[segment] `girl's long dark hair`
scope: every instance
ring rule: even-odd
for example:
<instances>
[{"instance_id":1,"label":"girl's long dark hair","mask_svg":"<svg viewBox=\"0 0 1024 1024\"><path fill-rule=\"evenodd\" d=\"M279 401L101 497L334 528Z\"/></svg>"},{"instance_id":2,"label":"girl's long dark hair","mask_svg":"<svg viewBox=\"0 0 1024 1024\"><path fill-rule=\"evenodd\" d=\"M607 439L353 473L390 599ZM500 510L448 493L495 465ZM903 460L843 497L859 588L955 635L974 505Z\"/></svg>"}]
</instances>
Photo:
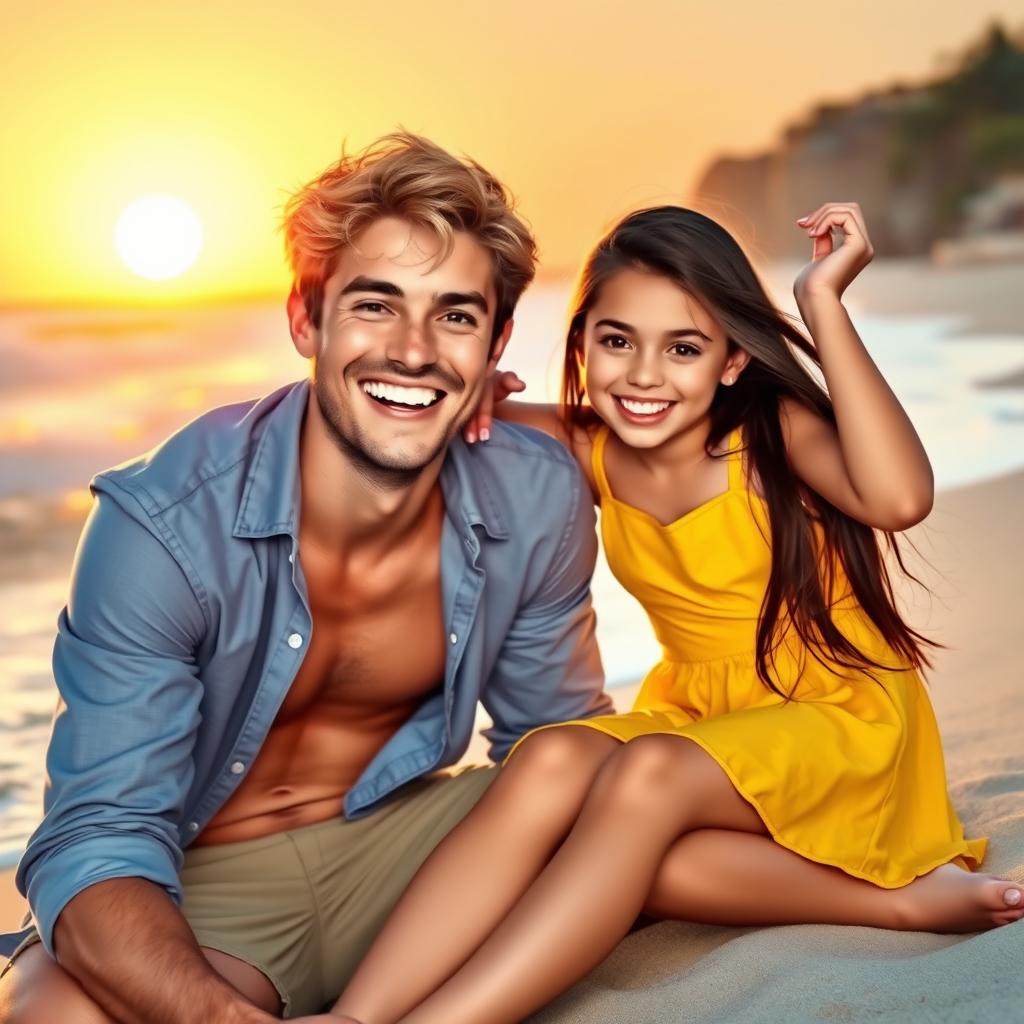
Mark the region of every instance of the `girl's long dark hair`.
<instances>
[{"instance_id":1,"label":"girl's long dark hair","mask_svg":"<svg viewBox=\"0 0 1024 1024\"><path fill-rule=\"evenodd\" d=\"M772 567L759 618L756 639L756 671L766 686L786 697L773 677L774 655L791 626L815 659L863 672L930 664L924 648L938 646L910 627L898 612L880 541L882 537L903 572L909 576L893 532L877 532L838 509L795 477L787 457L780 419L780 399L791 398L834 425L832 401L796 353L820 367L820 360L811 342L773 305L742 249L726 230L703 214L677 207L663 206L635 212L619 223L597 245L583 267L568 331L562 386L562 413L569 428L591 429L597 418L586 401L583 361L584 322L605 281L625 268L641 269L664 276L705 304L723 325L730 344L749 352L750 360L734 385L719 387L710 407L709 456L734 429L742 426L747 460L760 482L768 508ZM829 608L836 597L837 562L843 569L858 603L903 665L884 665L857 648L835 625ZM823 551L815 533L815 522L823 533Z\"/></svg>"}]
</instances>

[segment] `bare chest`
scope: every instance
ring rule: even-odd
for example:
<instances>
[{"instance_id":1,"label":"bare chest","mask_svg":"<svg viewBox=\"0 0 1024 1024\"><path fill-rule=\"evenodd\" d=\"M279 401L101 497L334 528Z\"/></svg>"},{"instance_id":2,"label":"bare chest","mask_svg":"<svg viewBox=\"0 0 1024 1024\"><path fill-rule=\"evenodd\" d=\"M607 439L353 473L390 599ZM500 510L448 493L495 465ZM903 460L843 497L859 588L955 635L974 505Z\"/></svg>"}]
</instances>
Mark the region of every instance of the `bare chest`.
<instances>
[{"instance_id":1,"label":"bare chest","mask_svg":"<svg viewBox=\"0 0 1024 1024\"><path fill-rule=\"evenodd\" d=\"M278 716L278 721L313 712L371 719L379 716L388 719L414 707L443 681L446 655L439 558L428 564L411 564L403 568L339 579L335 574L322 572L313 564L307 574L307 591L313 623L312 637L304 660Z\"/></svg>"}]
</instances>

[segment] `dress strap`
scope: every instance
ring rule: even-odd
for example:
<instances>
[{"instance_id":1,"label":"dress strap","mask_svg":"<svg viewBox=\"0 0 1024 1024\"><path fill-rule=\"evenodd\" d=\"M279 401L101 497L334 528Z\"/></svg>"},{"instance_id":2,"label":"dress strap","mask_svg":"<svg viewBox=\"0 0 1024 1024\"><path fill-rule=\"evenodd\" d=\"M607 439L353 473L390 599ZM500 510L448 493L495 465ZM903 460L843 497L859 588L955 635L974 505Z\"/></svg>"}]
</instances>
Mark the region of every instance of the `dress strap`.
<instances>
[{"instance_id":1,"label":"dress strap","mask_svg":"<svg viewBox=\"0 0 1024 1024\"><path fill-rule=\"evenodd\" d=\"M612 496L605 469L604 460L605 445L610 431L608 424L601 424L594 437L591 455L591 467L598 491L602 499Z\"/></svg>"},{"instance_id":2,"label":"dress strap","mask_svg":"<svg viewBox=\"0 0 1024 1024\"><path fill-rule=\"evenodd\" d=\"M735 490L743 490L746 486L743 469L743 438L741 430L737 428L729 434L727 441L728 487L730 491Z\"/></svg>"}]
</instances>

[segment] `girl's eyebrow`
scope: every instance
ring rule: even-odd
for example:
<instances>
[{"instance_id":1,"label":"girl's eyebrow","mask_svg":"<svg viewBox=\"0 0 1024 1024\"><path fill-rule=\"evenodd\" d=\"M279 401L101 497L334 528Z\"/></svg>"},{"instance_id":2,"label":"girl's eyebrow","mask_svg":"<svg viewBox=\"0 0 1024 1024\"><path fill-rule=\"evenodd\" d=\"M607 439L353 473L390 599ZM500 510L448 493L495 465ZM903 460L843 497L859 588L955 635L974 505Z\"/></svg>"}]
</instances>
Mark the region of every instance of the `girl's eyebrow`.
<instances>
[{"instance_id":1,"label":"girl's eyebrow","mask_svg":"<svg viewBox=\"0 0 1024 1024\"><path fill-rule=\"evenodd\" d=\"M698 337L710 343L712 339L696 328L682 328L664 332L664 337L677 338ZM594 327L608 326L614 329L630 333L635 333L635 328L627 323L608 318L604 318L595 323Z\"/></svg>"}]
</instances>

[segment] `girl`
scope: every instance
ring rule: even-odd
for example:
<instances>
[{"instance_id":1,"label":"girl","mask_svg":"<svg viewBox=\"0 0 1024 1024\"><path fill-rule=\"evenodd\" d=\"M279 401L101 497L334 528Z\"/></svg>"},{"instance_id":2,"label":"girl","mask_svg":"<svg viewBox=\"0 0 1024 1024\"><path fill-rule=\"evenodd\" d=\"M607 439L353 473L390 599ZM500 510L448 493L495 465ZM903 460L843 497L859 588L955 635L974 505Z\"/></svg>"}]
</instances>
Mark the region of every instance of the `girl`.
<instances>
[{"instance_id":1,"label":"girl","mask_svg":"<svg viewBox=\"0 0 1024 1024\"><path fill-rule=\"evenodd\" d=\"M568 333L562 411L505 402L501 414L554 433L577 457L600 505L605 551L614 573L647 609L665 656L646 676L632 713L546 727L523 737L483 800L426 861L334 1010L368 1024L498 1024L520 1020L577 981L608 954L641 914L727 924L842 923L933 931L972 931L1016 921L1024 914L1019 884L969 873L984 856L985 840L967 838L948 801L938 730L920 677L927 641L905 623L897 609L875 530L888 538L924 518L932 504L931 465L909 420L861 344L840 299L873 255L861 212L854 203L831 203L798 221L814 241L812 262L798 276L794 291L813 346L771 303L739 246L721 226L693 211L664 206L630 215L601 241L586 263ZM522 386L506 374L497 397ZM805 364L821 366L827 394Z\"/></svg>"}]
</instances>

